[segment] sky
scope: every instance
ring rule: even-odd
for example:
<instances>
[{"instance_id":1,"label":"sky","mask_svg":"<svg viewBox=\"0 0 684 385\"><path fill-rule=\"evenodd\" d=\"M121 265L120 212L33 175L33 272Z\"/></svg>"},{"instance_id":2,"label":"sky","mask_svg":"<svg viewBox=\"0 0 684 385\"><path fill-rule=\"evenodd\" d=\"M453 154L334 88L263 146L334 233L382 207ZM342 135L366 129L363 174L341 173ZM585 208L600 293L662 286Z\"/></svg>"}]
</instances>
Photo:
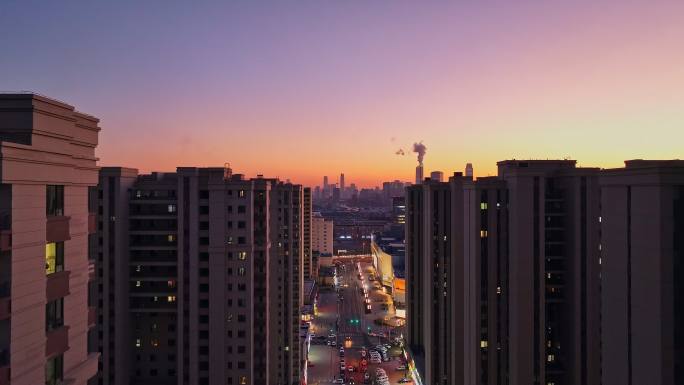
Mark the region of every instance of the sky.
<instances>
[{"instance_id":1,"label":"sky","mask_svg":"<svg viewBox=\"0 0 684 385\"><path fill-rule=\"evenodd\" d=\"M101 119L100 143L97 150L101 166L125 166L147 171L172 171L177 166L222 166L228 162L234 171L252 176L257 173L310 185L321 184L323 174L335 181L343 171L348 185L374 186L391 179L413 180L417 161L411 145L421 141L426 145L425 168L450 174L473 162L476 176L495 175L499 159L576 158L580 166L620 167L627 158L684 158L684 1L419 1L168 1L65 1L1 0L0 5L0 91L30 90L61 100ZM406 155L395 155L402 148Z\"/></svg>"}]
</instances>

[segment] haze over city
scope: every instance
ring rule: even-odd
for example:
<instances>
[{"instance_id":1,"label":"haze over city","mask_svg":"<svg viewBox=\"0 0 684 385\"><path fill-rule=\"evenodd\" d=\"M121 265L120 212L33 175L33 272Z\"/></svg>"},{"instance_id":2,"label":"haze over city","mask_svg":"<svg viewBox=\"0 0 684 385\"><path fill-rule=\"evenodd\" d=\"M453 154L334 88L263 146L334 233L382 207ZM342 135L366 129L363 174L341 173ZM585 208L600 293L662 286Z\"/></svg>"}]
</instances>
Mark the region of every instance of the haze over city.
<instances>
[{"instance_id":1,"label":"haze over city","mask_svg":"<svg viewBox=\"0 0 684 385\"><path fill-rule=\"evenodd\" d=\"M331 0L275 1L165 1L0 0L0 385L684 385L684 0L435 2Z\"/></svg>"},{"instance_id":2,"label":"haze over city","mask_svg":"<svg viewBox=\"0 0 684 385\"><path fill-rule=\"evenodd\" d=\"M376 186L388 177L412 180L415 161L409 146L421 140L429 147L425 168L451 172L472 161L477 175L495 175L495 161L505 158L573 158L598 167L618 167L625 158L676 158L684 135L681 91L684 87L682 1L561 2L503 1L482 3L404 2L201 2L190 7L184 2L5 1L0 7L0 71L3 90L28 90L65 99L105 121L98 154L102 164L131 165L146 171L171 170L178 165L221 165L227 162L249 175L262 174L285 176L301 184L320 184L322 175L344 172L360 186ZM401 148L407 155L394 155Z\"/></svg>"}]
</instances>

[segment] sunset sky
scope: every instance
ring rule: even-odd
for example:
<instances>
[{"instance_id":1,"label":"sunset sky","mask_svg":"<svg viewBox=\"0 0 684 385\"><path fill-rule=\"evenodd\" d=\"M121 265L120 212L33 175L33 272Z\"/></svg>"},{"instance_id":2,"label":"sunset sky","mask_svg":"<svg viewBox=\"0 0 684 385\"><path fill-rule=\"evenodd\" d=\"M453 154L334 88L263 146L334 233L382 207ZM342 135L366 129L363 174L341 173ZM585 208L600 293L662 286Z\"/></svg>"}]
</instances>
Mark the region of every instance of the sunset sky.
<instances>
[{"instance_id":1,"label":"sunset sky","mask_svg":"<svg viewBox=\"0 0 684 385\"><path fill-rule=\"evenodd\" d=\"M320 184L323 174L334 180L344 171L349 182L370 187L390 179L412 180L416 161L410 145L421 140L427 146L426 169L452 173L472 161L477 176L494 175L497 161L508 158L575 158L584 166L617 167L627 158L684 158L684 1L410 1L100 1L47 1L7 0L0 2L0 91L30 90L65 101L101 119L100 164L136 167L143 171L172 170L177 166L221 166L228 161L236 172L277 176L309 185ZM401 147L407 155L394 155Z\"/></svg>"}]
</instances>

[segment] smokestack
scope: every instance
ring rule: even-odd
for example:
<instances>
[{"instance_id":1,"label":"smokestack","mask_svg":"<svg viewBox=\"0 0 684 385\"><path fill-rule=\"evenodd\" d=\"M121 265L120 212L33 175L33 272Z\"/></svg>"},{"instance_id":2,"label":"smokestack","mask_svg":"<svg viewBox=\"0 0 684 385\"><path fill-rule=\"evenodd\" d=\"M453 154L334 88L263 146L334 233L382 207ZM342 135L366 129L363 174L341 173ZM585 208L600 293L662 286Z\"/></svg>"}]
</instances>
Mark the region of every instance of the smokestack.
<instances>
[{"instance_id":1,"label":"smokestack","mask_svg":"<svg viewBox=\"0 0 684 385\"><path fill-rule=\"evenodd\" d=\"M467 163L466 166L465 173L466 177L473 177L473 167L471 163Z\"/></svg>"},{"instance_id":2,"label":"smokestack","mask_svg":"<svg viewBox=\"0 0 684 385\"><path fill-rule=\"evenodd\" d=\"M418 166L416 168L416 184L422 184L423 180L423 162L425 154L427 149L425 145L421 142L414 142L413 147L413 152L417 153Z\"/></svg>"}]
</instances>

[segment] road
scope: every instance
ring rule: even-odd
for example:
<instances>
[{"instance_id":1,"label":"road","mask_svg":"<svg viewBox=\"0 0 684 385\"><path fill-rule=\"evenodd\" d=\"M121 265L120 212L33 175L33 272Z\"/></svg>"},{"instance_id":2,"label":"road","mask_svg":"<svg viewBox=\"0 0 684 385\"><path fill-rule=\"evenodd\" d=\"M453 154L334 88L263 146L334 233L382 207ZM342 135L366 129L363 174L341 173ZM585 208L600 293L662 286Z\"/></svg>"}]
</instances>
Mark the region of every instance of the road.
<instances>
[{"instance_id":1,"label":"road","mask_svg":"<svg viewBox=\"0 0 684 385\"><path fill-rule=\"evenodd\" d=\"M318 336L332 333L336 334L335 341L337 346L327 346L323 340L318 344L312 343L309 355L308 384L331 384L333 379L341 377L339 346L345 346L344 360L347 367L351 365L355 368L354 372L345 371L343 375L347 384L352 379L358 384L364 384L364 374L360 370L362 348L371 348L380 343L387 343L390 339L382 337L370 337L367 331L378 332L389 330L374 324L375 319L383 318L394 313L391 297L379 289L374 289L368 279L369 274L374 273L370 263L361 263L362 279L358 278L357 264L345 263L338 271L338 287L334 289L321 289L318 298L318 313L312 323L312 330ZM391 384L397 384L399 380L406 375L405 371L396 369L401 363L399 356L402 350L393 347L389 353L396 355L390 361L377 364L368 363L368 371L372 381L376 367L382 367L387 373ZM365 313L364 295L361 289L365 283L368 290L372 310L370 314ZM382 309L382 303L389 303L386 311Z\"/></svg>"}]
</instances>

